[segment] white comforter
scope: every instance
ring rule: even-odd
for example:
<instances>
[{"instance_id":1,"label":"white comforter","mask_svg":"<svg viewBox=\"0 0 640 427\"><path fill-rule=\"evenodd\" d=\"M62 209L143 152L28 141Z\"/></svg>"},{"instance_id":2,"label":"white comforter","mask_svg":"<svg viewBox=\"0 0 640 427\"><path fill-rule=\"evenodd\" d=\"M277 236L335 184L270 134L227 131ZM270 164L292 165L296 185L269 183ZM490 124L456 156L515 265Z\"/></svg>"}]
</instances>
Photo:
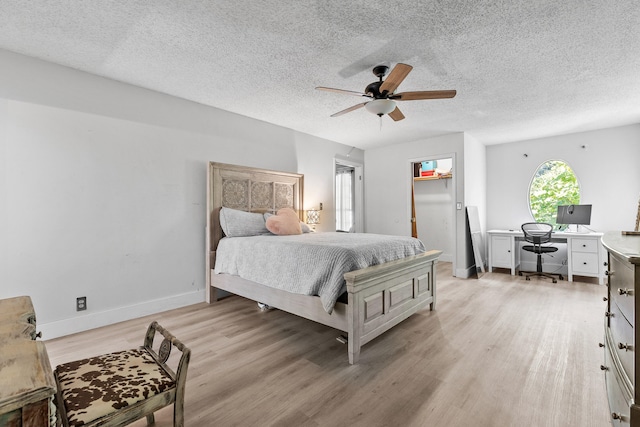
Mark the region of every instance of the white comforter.
<instances>
[{"instance_id":1,"label":"white comforter","mask_svg":"<svg viewBox=\"0 0 640 427\"><path fill-rule=\"evenodd\" d=\"M289 236L264 235L248 237L223 238L218 244L214 273L232 274L265 285L294 293L319 296L326 311L331 313L338 297L347 290L343 275L347 272L425 252L424 244L419 240L411 237L392 236L363 233L332 233L324 232Z\"/></svg>"}]
</instances>

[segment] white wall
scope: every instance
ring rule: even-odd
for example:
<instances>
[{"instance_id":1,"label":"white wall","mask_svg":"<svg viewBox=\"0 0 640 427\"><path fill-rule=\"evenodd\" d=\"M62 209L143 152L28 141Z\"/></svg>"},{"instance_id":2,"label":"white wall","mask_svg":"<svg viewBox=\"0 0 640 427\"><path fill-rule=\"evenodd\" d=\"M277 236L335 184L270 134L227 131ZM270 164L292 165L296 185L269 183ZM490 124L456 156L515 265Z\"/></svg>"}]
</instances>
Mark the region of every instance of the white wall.
<instances>
[{"instance_id":1,"label":"white wall","mask_svg":"<svg viewBox=\"0 0 640 427\"><path fill-rule=\"evenodd\" d=\"M298 133L296 139L297 161L299 171L304 173L305 187L304 201L305 209L317 209L322 202L323 208L320 214L320 223L316 227L316 231L335 231L336 227L334 191L335 179L334 175L335 167L335 158L343 158L359 164L364 163L364 152L359 149ZM345 156L349 153L349 157Z\"/></svg>"},{"instance_id":2,"label":"white wall","mask_svg":"<svg viewBox=\"0 0 640 427\"><path fill-rule=\"evenodd\" d=\"M433 138L367 150L365 154L365 232L411 236L411 193L412 163L417 161L449 157L454 158L453 175L453 184L455 188L455 201L465 206L464 189L465 183L465 170L464 135L459 133ZM474 260L468 256L467 250L465 209L456 210L455 227L456 255L453 261L455 269L454 274L459 277L468 277Z\"/></svg>"},{"instance_id":3,"label":"white wall","mask_svg":"<svg viewBox=\"0 0 640 427\"><path fill-rule=\"evenodd\" d=\"M204 241L207 162L214 161L305 173L305 208L323 201L325 212L333 210L333 159L352 148L209 107L0 50L0 187L0 298L31 294L45 339L193 303L204 300ZM88 311L75 312L75 297L88 296ZM363 151L353 150L350 158L363 162Z\"/></svg>"},{"instance_id":4,"label":"white wall","mask_svg":"<svg viewBox=\"0 0 640 427\"><path fill-rule=\"evenodd\" d=\"M465 174L464 197L466 206L474 206L478 208L478 214L480 225L482 231L479 252L484 264L488 262L487 257L485 232L486 228L487 169L486 156L486 147L481 143L469 134L464 134L464 151L465 157L464 168ZM470 235L467 235L467 260L473 260L472 264L476 264L472 244L470 241Z\"/></svg>"},{"instance_id":5,"label":"white wall","mask_svg":"<svg viewBox=\"0 0 640 427\"><path fill-rule=\"evenodd\" d=\"M481 143L470 135L464 134L464 150L465 158L464 167L466 179L464 189L464 195L466 206L477 206L478 210L481 227L483 230L486 225L486 207L487 185L487 162L486 147Z\"/></svg>"},{"instance_id":6,"label":"white wall","mask_svg":"<svg viewBox=\"0 0 640 427\"><path fill-rule=\"evenodd\" d=\"M7 283L6 279L7 267L8 246L4 237L7 233L7 200L4 196L7 192L7 175L5 172L7 167L6 142L7 116L7 101L0 99L0 294Z\"/></svg>"},{"instance_id":7,"label":"white wall","mask_svg":"<svg viewBox=\"0 0 640 427\"><path fill-rule=\"evenodd\" d=\"M630 230L634 228L640 188L640 125L627 126L492 146L487 146L487 229L518 229L522 223L532 220L528 205L528 188L534 173L543 162L553 159L565 160L576 173L581 189L581 203L593 205L592 212L591 228L597 231Z\"/></svg>"}]
</instances>

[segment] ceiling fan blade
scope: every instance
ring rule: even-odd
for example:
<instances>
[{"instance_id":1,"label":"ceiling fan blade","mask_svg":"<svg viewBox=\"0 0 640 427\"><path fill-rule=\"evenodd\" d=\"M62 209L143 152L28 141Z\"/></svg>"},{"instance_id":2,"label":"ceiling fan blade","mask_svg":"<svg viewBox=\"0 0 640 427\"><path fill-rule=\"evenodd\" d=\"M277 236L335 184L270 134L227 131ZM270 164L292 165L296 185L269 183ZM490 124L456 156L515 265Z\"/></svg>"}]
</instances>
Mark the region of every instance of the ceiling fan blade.
<instances>
[{"instance_id":1,"label":"ceiling fan blade","mask_svg":"<svg viewBox=\"0 0 640 427\"><path fill-rule=\"evenodd\" d=\"M355 105L346 109L333 114L329 117L336 117L347 113L358 109L363 107L369 102L363 102L365 103L357 104Z\"/></svg>"},{"instance_id":2,"label":"ceiling fan blade","mask_svg":"<svg viewBox=\"0 0 640 427\"><path fill-rule=\"evenodd\" d=\"M409 65L401 63L398 63L393 69L385 80L380 87L380 92L382 93L386 91L388 94L392 94L407 76L413 67Z\"/></svg>"},{"instance_id":3,"label":"ceiling fan blade","mask_svg":"<svg viewBox=\"0 0 640 427\"><path fill-rule=\"evenodd\" d=\"M416 100L437 99L452 98L456 96L456 90L440 90L438 91L419 91L405 92L399 93L389 96L389 99L397 100L401 101Z\"/></svg>"},{"instance_id":4,"label":"ceiling fan blade","mask_svg":"<svg viewBox=\"0 0 640 427\"><path fill-rule=\"evenodd\" d=\"M325 87L317 87L314 89L325 91L337 93L350 95L361 96L371 98L371 96L363 93L361 92L345 90L333 88Z\"/></svg>"},{"instance_id":5,"label":"ceiling fan blade","mask_svg":"<svg viewBox=\"0 0 640 427\"><path fill-rule=\"evenodd\" d=\"M392 112L388 114L389 116L390 117L395 121L403 120L405 117L401 111L396 107Z\"/></svg>"}]
</instances>

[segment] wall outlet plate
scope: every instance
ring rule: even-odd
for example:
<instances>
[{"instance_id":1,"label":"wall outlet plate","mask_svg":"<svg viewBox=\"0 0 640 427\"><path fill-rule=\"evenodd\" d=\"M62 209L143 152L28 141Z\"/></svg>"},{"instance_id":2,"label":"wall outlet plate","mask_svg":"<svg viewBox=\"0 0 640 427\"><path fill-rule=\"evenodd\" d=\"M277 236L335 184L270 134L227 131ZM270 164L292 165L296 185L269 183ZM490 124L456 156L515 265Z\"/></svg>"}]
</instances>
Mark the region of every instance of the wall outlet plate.
<instances>
[{"instance_id":1,"label":"wall outlet plate","mask_svg":"<svg viewBox=\"0 0 640 427\"><path fill-rule=\"evenodd\" d=\"M82 311L87 309L87 298L86 296L84 297L78 297L76 300L76 311Z\"/></svg>"}]
</instances>

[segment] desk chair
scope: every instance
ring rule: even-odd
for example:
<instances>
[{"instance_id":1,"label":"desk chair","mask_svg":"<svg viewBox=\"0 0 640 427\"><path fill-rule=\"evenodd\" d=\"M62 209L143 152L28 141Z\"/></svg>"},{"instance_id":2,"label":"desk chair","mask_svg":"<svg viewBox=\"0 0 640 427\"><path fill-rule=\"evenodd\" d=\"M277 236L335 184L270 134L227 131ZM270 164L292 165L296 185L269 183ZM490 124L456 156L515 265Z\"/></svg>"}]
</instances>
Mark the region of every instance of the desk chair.
<instances>
[{"instance_id":1,"label":"desk chair","mask_svg":"<svg viewBox=\"0 0 640 427\"><path fill-rule=\"evenodd\" d=\"M528 273L524 273L526 280L530 280L530 276L539 276L551 278L553 283L557 283L556 276L561 280L563 280L563 276L559 274L546 273L542 271L542 254L556 252L558 247L544 246L542 245L551 241L553 227L551 224L543 223L526 223L521 226L526 241L533 244L531 245L525 245L521 248L527 251L537 254L537 265L536 272ZM520 271L518 275L522 276L524 272Z\"/></svg>"}]
</instances>

